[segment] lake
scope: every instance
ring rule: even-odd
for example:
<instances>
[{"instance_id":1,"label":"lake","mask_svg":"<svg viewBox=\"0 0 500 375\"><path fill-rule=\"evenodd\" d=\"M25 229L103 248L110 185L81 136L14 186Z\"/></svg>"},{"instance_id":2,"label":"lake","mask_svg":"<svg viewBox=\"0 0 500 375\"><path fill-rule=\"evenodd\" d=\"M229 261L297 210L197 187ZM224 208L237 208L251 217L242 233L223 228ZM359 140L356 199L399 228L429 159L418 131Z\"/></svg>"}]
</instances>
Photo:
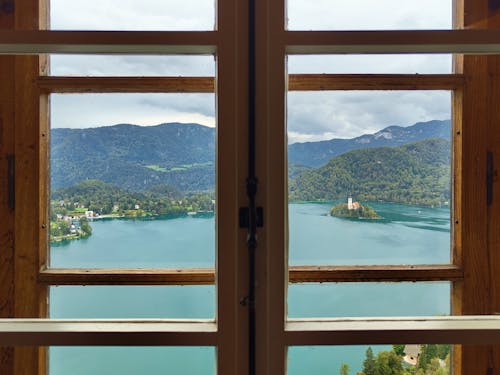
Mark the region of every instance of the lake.
<instances>
[{"instance_id":1,"label":"lake","mask_svg":"<svg viewBox=\"0 0 500 375\"><path fill-rule=\"evenodd\" d=\"M309 264L405 264L450 263L450 224L448 208L427 208L375 202L370 204L383 219L375 221L334 218L327 214L333 203L305 203L289 205L290 245L290 265ZM97 220L92 223L93 233L89 238L53 245L51 251L51 267L139 268L178 267L212 267L215 263L214 217L178 217L169 219L141 220ZM450 312L450 284L446 282L422 283L353 283L293 284L288 287L288 316L293 317L392 316L443 315ZM215 286L59 286L50 289L50 315L54 318L213 318L215 314ZM142 348L60 347L50 349L50 375L69 374L163 374L167 368L169 374L215 374L215 348ZM294 347L289 349L288 362L288 374L338 374L342 363L349 363L351 375L361 370L366 347L343 346L339 347ZM391 348L388 346L376 346L374 352Z\"/></svg>"}]
</instances>

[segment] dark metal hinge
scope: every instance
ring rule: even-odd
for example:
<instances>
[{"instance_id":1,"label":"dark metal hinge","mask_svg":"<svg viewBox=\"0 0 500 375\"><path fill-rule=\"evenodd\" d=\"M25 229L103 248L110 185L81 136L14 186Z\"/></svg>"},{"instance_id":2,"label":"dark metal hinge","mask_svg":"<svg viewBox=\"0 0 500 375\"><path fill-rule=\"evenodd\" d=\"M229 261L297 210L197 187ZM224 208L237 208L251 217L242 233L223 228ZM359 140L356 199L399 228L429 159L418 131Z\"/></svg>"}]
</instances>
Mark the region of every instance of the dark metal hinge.
<instances>
[{"instance_id":1,"label":"dark metal hinge","mask_svg":"<svg viewBox=\"0 0 500 375\"><path fill-rule=\"evenodd\" d=\"M8 201L8 205L9 209L14 210L15 208L15 159L14 155L7 155L7 181Z\"/></svg>"},{"instance_id":2,"label":"dark metal hinge","mask_svg":"<svg viewBox=\"0 0 500 375\"><path fill-rule=\"evenodd\" d=\"M239 212L239 227L242 228L248 228L250 224L250 212L248 207L240 207ZM261 207L257 207L256 210L256 223L257 227L263 227L264 223L263 214L263 208Z\"/></svg>"}]
</instances>

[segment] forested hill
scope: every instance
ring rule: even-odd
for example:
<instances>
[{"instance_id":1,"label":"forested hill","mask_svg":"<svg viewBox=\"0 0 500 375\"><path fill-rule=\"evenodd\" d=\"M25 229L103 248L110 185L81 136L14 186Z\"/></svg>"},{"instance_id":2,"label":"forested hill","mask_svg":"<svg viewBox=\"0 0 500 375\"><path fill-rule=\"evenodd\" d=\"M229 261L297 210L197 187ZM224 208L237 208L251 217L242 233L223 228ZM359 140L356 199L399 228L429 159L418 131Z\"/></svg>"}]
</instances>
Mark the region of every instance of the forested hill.
<instances>
[{"instance_id":1,"label":"forested hill","mask_svg":"<svg viewBox=\"0 0 500 375\"><path fill-rule=\"evenodd\" d=\"M148 127L125 124L95 128L77 129L53 129L51 133L51 186L53 190L74 185L84 180L100 180L130 191L146 191L157 185L166 184L184 193L189 192L210 191L214 190L215 160L215 129L197 124L167 123ZM412 142L419 139L432 137L449 139L449 121L433 121L425 123L419 123L406 128L391 126L373 134L364 135L351 139L335 139L327 141L289 145L290 169L290 177L294 178L312 166L324 165L335 156L356 148L369 148L377 145L394 146Z\"/></svg>"},{"instance_id":2,"label":"forested hill","mask_svg":"<svg viewBox=\"0 0 500 375\"><path fill-rule=\"evenodd\" d=\"M155 126L145 127L127 124L85 129L53 129L51 135L51 183L53 189L70 186L87 179L98 179L130 190L144 190L152 186L165 183L173 186L182 191L198 191L214 189L215 129L196 124L167 123Z\"/></svg>"},{"instance_id":3,"label":"forested hill","mask_svg":"<svg viewBox=\"0 0 500 375\"><path fill-rule=\"evenodd\" d=\"M357 200L368 201L385 201L425 205L429 206L442 204L450 199L450 141L443 139L430 139L397 147L385 147L354 150L335 157L322 167L308 170L300 174L289 182L290 199L304 201L345 199L350 192Z\"/></svg>"},{"instance_id":4,"label":"forested hill","mask_svg":"<svg viewBox=\"0 0 500 375\"><path fill-rule=\"evenodd\" d=\"M289 145L288 155L290 164L297 164L305 166L318 167L326 164L331 158L354 149L371 148L386 146L398 146L426 139L435 138L442 138L450 141L450 120L441 121L433 120L434 121L422 122L407 127L391 126L383 129L373 134L365 134L355 138L349 139L334 139L316 142L297 143Z\"/></svg>"},{"instance_id":5,"label":"forested hill","mask_svg":"<svg viewBox=\"0 0 500 375\"><path fill-rule=\"evenodd\" d=\"M213 201L214 197L213 193L200 193L184 195L169 186L163 185L158 185L153 189L142 192L131 192L98 180L85 180L73 186L60 189L53 192L51 199L51 220L57 221L57 214L65 215L69 212L84 212L89 210L99 215L132 216L147 216L185 214L190 211L214 211Z\"/></svg>"}]
</instances>

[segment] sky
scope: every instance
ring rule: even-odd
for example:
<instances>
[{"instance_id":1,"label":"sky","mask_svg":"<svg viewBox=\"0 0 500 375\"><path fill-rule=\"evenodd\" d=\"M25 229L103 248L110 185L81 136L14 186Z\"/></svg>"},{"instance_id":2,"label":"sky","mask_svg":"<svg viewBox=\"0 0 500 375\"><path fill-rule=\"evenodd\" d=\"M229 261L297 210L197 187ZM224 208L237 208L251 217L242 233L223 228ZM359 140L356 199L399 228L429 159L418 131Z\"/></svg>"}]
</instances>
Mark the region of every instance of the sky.
<instances>
[{"instance_id":1,"label":"sky","mask_svg":"<svg viewBox=\"0 0 500 375\"><path fill-rule=\"evenodd\" d=\"M289 143L337 138L348 138L376 131L391 125L408 126L420 121L450 118L451 101L449 92L429 91L339 92L289 92L287 122ZM215 96L211 94L66 94L51 96L51 127L79 128L112 125L119 123L131 123L147 126L167 122L193 122L215 127ZM214 28L215 0L51 0L51 29L60 30L210 30ZM288 28L292 30L409 29L451 29L451 0L288 0ZM51 75L98 76L117 75L214 76L215 60L213 56L95 56L51 55ZM288 57L288 72L294 73L451 73L451 55L310 55Z\"/></svg>"}]
</instances>

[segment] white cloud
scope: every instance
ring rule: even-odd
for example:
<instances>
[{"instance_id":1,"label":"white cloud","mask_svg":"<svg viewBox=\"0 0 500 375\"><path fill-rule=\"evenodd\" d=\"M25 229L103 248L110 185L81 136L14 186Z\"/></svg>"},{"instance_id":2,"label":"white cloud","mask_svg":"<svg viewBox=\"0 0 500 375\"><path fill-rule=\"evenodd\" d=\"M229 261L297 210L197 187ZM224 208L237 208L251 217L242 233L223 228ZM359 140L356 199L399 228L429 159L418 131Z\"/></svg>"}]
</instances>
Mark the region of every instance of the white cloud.
<instances>
[{"instance_id":1,"label":"white cloud","mask_svg":"<svg viewBox=\"0 0 500 375\"><path fill-rule=\"evenodd\" d=\"M410 125L419 121L450 118L450 93L413 91L405 92L323 92L291 92L288 98L288 128L290 141L308 141L341 137L351 137L376 131L390 125ZM209 94L87 94L83 95L52 95L52 127L83 127L130 123L142 125L153 125L164 122L197 122L210 126L215 126L215 98ZM211 30L214 23L214 0L94 0L51 0L51 16L53 29L141 30ZM443 28L451 28L451 0L288 0L288 14L291 28L306 29ZM213 56L83 56L60 55L51 57L52 74L57 75L179 76L183 75L202 76L216 74ZM449 73L451 69L451 55L377 55L289 56L289 73Z\"/></svg>"},{"instance_id":2,"label":"white cloud","mask_svg":"<svg viewBox=\"0 0 500 375\"><path fill-rule=\"evenodd\" d=\"M56 128L82 128L112 125L122 123L150 126L168 122L195 122L208 126L215 126L215 106L214 95L210 94L56 94L51 96L51 127Z\"/></svg>"},{"instance_id":3,"label":"white cloud","mask_svg":"<svg viewBox=\"0 0 500 375\"><path fill-rule=\"evenodd\" d=\"M51 28L57 30L146 30L150 31L169 30L214 30L215 8L214 0L97 0L51 0Z\"/></svg>"},{"instance_id":4,"label":"white cloud","mask_svg":"<svg viewBox=\"0 0 500 375\"><path fill-rule=\"evenodd\" d=\"M411 74L447 74L452 72L452 54L412 54L392 55L388 55L292 55L288 56L288 72L291 74L314 74Z\"/></svg>"},{"instance_id":5,"label":"white cloud","mask_svg":"<svg viewBox=\"0 0 500 375\"><path fill-rule=\"evenodd\" d=\"M335 133L328 132L317 134L311 134L301 133L290 131L288 131L288 142L289 144L296 143L313 142L330 139L335 138Z\"/></svg>"},{"instance_id":6,"label":"white cloud","mask_svg":"<svg viewBox=\"0 0 500 375\"><path fill-rule=\"evenodd\" d=\"M288 96L288 121L289 141L293 142L302 139L314 140L334 138L351 138L367 133L373 133L383 128L391 125L408 126L420 121L427 121L437 119L449 119L451 115L451 100L450 93L445 91L318 91L316 92L290 92Z\"/></svg>"},{"instance_id":7,"label":"white cloud","mask_svg":"<svg viewBox=\"0 0 500 375\"><path fill-rule=\"evenodd\" d=\"M51 55L51 74L58 76L215 76L215 60L213 56L198 56L188 55L180 56L176 55L162 56L109 55Z\"/></svg>"},{"instance_id":8,"label":"white cloud","mask_svg":"<svg viewBox=\"0 0 500 375\"><path fill-rule=\"evenodd\" d=\"M356 30L419 29L451 29L452 0L330 0L288 0L288 28L294 30Z\"/></svg>"}]
</instances>

